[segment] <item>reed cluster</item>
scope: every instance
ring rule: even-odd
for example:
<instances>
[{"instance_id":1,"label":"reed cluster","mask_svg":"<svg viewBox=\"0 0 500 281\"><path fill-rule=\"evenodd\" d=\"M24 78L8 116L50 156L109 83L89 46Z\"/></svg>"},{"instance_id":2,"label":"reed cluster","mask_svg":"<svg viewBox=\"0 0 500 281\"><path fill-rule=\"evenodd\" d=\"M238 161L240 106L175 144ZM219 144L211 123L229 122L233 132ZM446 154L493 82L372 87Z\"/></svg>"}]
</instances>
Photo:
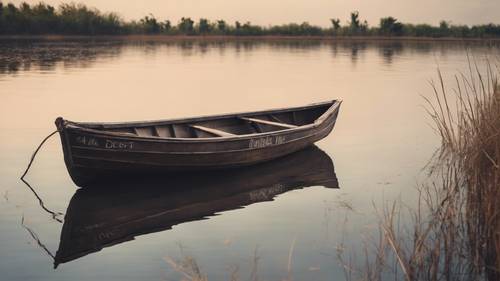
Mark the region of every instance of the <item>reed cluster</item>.
<instances>
[{"instance_id":1,"label":"reed cluster","mask_svg":"<svg viewBox=\"0 0 500 281\"><path fill-rule=\"evenodd\" d=\"M447 201L440 204L445 208L437 210L460 214L455 225L446 220L448 216L443 217L443 226L449 228L449 236L454 237L459 233L463 236L461 241L467 258L467 274L471 274L473 278L484 277L485 280L500 280L500 123L500 89L498 78L499 69L498 64L494 65L487 63L485 73L481 73L476 64L470 67L470 75L467 79L463 74L457 77L457 111L453 113L450 107L441 78L441 99L435 89L437 105L431 107L434 120L442 139L443 148L441 158L449 159L450 165L454 170L448 175L453 184L445 184ZM457 246L450 243L449 247Z\"/></svg>"},{"instance_id":2,"label":"reed cluster","mask_svg":"<svg viewBox=\"0 0 500 281\"><path fill-rule=\"evenodd\" d=\"M451 96L439 71L439 83L433 84L434 98L426 98L428 111L442 140L442 146L429 166L429 182L421 185L419 189L420 196L415 208L406 207L400 202L394 202L388 205L379 213L380 223L380 238L366 255L370 261L362 266L349 267L349 276L354 276L360 280L384 280L390 277L396 280L500 280L500 104L499 65L487 62L484 71L475 63L469 62L468 74L459 74L455 76L456 85ZM409 219L410 223L404 224L402 218Z\"/></svg>"}]
</instances>

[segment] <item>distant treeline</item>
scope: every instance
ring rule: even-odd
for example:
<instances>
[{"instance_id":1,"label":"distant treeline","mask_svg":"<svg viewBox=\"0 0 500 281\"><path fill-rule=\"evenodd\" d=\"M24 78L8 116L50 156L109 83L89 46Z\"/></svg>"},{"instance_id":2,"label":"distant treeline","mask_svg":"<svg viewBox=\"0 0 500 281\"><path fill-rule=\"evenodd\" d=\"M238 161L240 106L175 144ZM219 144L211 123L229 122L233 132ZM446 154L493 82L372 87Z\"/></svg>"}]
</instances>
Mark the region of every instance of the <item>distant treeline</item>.
<instances>
[{"instance_id":1,"label":"distant treeline","mask_svg":"<svg viewBox=\"0 0 500 281\"><path fill-rule=\"evenodd\" d=\"M52 34L79 35L117 35L140 34L191 35L217 35L250 36L275 35L280 36L400 36L425 37L489 38L500 37L500 24L489 24L469 26L465 25L453 25L443 20L438 27L427 24L412 24L402 23L393 17L381 18L378 26L369 26L366 20L361 19L358 12L352 12L348 21L343 25L340 19L335 18L330 20L331 26L327 28L311 25L306 22L299 24L295 23L263 27L246 22L242 23L237 21L231 24L223 20L211 21L202 17L196 22L187 16L175 24L168 20L159 20L152 15L146 16L138 21L126 21L122 19L115 13L104 13L94 8L90 8L82 4L62 4L56 8L41 2L34 5L23 3L17 6L11 3L5 4L0 1L0 34L7 35L29 35Z\"/></svg>"}]
</instances>

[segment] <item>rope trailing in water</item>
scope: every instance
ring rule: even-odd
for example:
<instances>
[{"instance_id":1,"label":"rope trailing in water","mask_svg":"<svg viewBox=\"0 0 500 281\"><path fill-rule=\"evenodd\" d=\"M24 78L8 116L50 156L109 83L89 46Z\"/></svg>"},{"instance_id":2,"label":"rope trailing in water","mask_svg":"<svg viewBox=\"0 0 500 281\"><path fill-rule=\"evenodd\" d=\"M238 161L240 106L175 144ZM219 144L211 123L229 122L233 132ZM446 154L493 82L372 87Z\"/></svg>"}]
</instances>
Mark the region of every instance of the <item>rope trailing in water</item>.
<instances>
[{"instance_id":1,"label":"rope trailing in water","mask_svg":"<svg viewBox=\"0 0 500 281\"><path fill-rule=\"evenodd\" d=\"M38 200L40 205L42 209L51 214L52 218L57 221L61 223L62 223L62 220L57 217L63 215L63 213L57 212L55 212L47 208L44 203L42 199L35 190L24 178L27 174L32 165L37 154L45 142L51 137L58 132L60 131L56 130L44 138L35 151L31 157L30 161L26 169L20 178L22 182L26 184Z\"/></svg>"},{"instance_id":2,"label":"rope trailing in water","mask_svg":"<svg viewBox=\"0 0 500 281\"><path fill-rule=\"evenodd\" d=\"M64 222L58 217L64 215L63 213L59 212L55 212L51 210L46 207L43 200L34 189L26 180L22 179L20 180L22 180L24 184L26 184L38 200L40 205L42 209L51 215L53 219L60 223Z\"/></svg>"},{"instance_id":3,"label":"rope trailing in water","mask_svg":"<svg viewBox=\"0 0 500 281\"><path fill-rule=\"evenodd\" d=\"M26 229L33 239L37 242L38 246L42 249L53 259L55 259L55 257L45 244L39 238L35 231L34 231L25 224L24 216L23 214L21 221L21 226Z\"/></svg>"}]
</instances>

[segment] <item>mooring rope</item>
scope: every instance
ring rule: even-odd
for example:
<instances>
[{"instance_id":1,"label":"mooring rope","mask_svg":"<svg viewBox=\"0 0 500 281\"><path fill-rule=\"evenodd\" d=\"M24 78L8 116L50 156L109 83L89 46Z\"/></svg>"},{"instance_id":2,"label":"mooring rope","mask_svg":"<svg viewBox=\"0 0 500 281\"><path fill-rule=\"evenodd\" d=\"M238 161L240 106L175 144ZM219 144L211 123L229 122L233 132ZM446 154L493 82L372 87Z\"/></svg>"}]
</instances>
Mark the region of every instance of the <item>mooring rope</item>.
<instances>
[{"instance_id":1,"label":"mooring rope","mask_svg":"<svg viewBox=\"0 0 500 281\"><path fill-rule=\"evenodd\" d=\"M51 137L58 132L59 132L59 130L55 130L55 131L51 133L43 139L31 157L30 161L26 169L20 178L22 181L28 172L36 156L36 155L46 141Z\"/></svg>"},{"instance_id":2,"label":"mooring rope","mask_svg":"<svg viewBox=\"0 0 500 281\"><path fill-rule=\"evenodd\" d=\"M26 184L38 200L39 204L42 208L44 210L50 214L51 214L52 218L57 221L61 223L62 223L62 220L58 218L60 216L64 214L60 212L55 212L47 208L44 203L42 199L35 190L24 178L27 174L32 165L37 154L45 142L51 137L58 132L60 130L56 130L44 138L35 151L31 157L30 161L26 169L20 178L22 182Z\"/></svg>"}]
</instances>

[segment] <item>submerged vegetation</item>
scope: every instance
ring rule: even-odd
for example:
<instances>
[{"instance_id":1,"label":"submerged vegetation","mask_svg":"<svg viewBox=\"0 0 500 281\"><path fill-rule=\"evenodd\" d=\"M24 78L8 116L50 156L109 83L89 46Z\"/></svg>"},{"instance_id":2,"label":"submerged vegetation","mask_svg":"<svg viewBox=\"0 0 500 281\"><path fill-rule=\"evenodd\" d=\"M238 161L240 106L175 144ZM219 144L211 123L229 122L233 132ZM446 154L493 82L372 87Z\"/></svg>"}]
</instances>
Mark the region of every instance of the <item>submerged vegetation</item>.
<instances>
[{"instance_id":1,"label":"submerged vegetation","mask_svg":"<svg viewBox=\"0 0 500 281\"><path fill-rule=\"evenodd\" d=\"M32 6L24 2L17 6L11 3L6 4L0 1L0 34L7 35L29 35L52 34L75 35L118 35L141 34L188 35L269 36L398 36L421 37L488 38L500 38L500 24L489 24L469 26L465 25L453 25L445 21L441 22L439 26L434 26L427 24L416 24L402 23L393 17L381 18L378 26L370 26L366 20L362 20L358 12L352 12L348 20L343 25L341 20L337 18L330 19L330 27L315 26L305 22L300 24L294 23L270 26L260 26L247 22L236 21L233 25L221 19L213 21L203 18L196 21L188 17L183 17L177 23L173 23L169 20L159 20L151 14L144 17L138 21L125 21L116 13L104 13L94 8L90 8L82 4L68 3L55 7L41 2Z\"/></svg>"}]
</instances>

